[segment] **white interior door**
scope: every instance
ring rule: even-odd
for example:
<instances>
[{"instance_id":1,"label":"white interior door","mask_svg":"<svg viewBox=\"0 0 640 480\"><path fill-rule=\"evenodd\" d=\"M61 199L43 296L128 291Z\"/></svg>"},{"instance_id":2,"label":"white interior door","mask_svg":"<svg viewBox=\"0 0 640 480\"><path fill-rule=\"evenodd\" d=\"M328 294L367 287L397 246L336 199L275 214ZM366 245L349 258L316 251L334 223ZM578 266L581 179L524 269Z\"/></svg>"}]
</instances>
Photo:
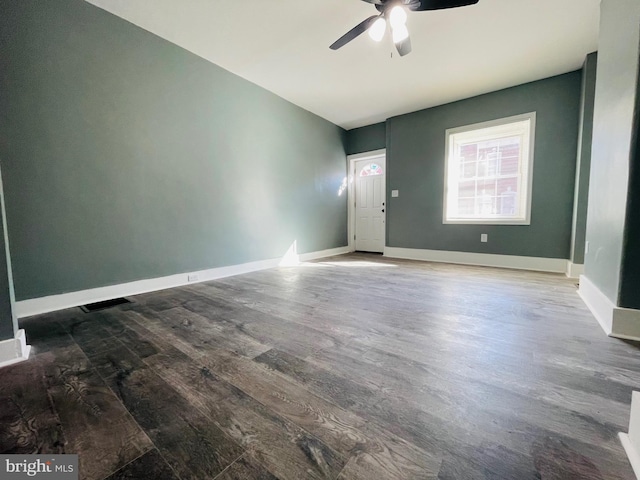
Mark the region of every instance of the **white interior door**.
<instances>
[{"instance_id":1,"label":"white interior door","mask_svg":"<svg viewBox=\"0 0 640 480\"><path fill-rule=\"evenodd\" d=\"M355 250L360 251L383 253L385 244L385 209L386 198L385 194L386 186L386 164L384 156L355 161L355 183Z\"/></svg>"}]
</instances>

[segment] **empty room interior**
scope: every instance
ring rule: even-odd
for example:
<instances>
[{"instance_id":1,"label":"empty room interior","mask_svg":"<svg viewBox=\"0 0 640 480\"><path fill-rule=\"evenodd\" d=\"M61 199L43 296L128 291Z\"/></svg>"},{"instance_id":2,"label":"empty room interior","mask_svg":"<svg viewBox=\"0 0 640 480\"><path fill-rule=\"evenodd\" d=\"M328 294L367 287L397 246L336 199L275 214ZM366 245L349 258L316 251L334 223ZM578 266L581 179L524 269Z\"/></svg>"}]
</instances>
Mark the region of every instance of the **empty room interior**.
<instances>
[{"instance_id":1,"label":"empty room interior","mask_svg":"<svg viewBox=\"0 0 640 480\"><path fill-rule=\"evenodd\" d=\"M296 0L225 2L217 0L1 0L0 5L0 201L0 478L161 479L248 479L633 480L640 475L640 0Z\"/></svg>"}]
</instances>

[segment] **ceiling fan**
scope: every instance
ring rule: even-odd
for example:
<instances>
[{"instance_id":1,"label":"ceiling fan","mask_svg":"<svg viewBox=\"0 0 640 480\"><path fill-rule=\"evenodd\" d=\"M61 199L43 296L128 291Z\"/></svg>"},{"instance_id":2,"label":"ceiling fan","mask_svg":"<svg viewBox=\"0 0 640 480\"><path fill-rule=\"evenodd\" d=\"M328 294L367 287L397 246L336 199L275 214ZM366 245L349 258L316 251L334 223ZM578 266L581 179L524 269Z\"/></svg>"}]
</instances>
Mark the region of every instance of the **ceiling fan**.
<instances>
[{"instance_id":1,"label":"ceiling fan","mask_svg":"<svg viewBox=\"0 0 640 480\"><path fill-rule=\"evenodd\" d=\"M407 11L420 11L446 9L466 6L476 4L480 0L362 0L375 6L379 13L368 18L349 31L330 46L331 50L337 50L368 30L371 38L375 41L380 42L385 34L388 21L391 26L393 41L400 56L404 56L411 52L411 42L406 24L407 16Z\"/></svg>"}]
</instances>

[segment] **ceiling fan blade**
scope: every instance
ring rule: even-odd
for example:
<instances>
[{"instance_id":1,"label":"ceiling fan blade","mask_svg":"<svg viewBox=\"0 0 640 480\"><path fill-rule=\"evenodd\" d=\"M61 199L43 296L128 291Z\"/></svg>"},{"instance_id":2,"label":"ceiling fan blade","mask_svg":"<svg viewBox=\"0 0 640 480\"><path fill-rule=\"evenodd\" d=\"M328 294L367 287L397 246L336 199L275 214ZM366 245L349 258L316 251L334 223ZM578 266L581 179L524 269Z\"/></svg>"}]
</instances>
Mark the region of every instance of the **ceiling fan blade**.
<instances>
[{"instance_id":1,"label":"ceiling fan blade","mask_svg":"<svg viewBox=\"0 0 640 480\"><path fill-rule=\"evenodd\" d=\"M368 18L349 31L330 46L330 49L335 50L340 48L356 38L367 30L380 15L375 15Z\"/></svg>"},{"instance_id":2,"label":"ceiling fan blade","mask_svg":"<svg viewBox=\"0 0 640 480\"><path fill-rule=\"evenodd\" d=\"M420 0L418 4L409 6L409 8L415 11L436 10L453 8L467 6L477 4L480 0Z\"/></svg>"},{"instance_id":3,"label":"ceiling fan blade","mask_svg":"<svg viewBox=\"0 0 640 480\"><path fill-rule=\"evenodd\" d=\"M402 57L412 52L411 40L408 36L407 38L397 43L395 43L396 48L401 57Z\"/></svg>"},{"instance_id":4,"label":"ceiling fan blade","mask_svg":"<svg viewBox=\"0 0 640 480\"><path fill-rule=\"evenodd\" d=\"M382 0L361 0L368 3L377 5L381 5L383 4Z\"/></svg>"}]
</instances>

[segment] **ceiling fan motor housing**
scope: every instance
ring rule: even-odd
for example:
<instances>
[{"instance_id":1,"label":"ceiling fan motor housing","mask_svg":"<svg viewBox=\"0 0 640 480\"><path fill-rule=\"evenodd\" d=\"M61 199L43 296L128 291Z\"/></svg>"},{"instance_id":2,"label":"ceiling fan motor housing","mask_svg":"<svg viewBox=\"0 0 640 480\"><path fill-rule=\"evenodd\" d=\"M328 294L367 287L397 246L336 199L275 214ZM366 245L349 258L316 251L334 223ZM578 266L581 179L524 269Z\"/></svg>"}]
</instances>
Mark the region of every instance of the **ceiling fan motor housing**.
<instances>
[{"instance_id":1,"label":"ceiling fan motor housing","mask_svg":"<svg viewBox=\"0 0 640 480\"><path fill-rule=\"evenodd\" d=\"M422 1L418 0L381 0L381 3L375 5L376 9L382 13L384 13L389 10L395 6L402 6L406 7L411 10L414 10L420 7Z\"/></svg>"}]
</instances>

